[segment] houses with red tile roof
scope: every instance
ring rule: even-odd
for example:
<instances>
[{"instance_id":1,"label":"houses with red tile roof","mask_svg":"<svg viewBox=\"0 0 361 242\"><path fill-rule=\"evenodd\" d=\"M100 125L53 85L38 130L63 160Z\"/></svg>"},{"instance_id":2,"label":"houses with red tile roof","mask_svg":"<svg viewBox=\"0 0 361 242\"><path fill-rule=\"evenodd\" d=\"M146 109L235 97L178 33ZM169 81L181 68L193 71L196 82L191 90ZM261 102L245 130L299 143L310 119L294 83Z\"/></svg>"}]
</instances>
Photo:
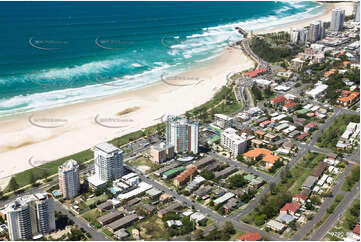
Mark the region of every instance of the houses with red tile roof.
<instances>
[{"instance_id":1,"label":"houses with red tile roof","mask_svg":"<svg viewBox=\"0 0 361 242\"><path fill-rule=\"evenodd\" d=\"M283 111L288 112L289 112L295 109L295 108L297 104L298 103L292 102L288 103L287 103L283 105Z\"/></svg>"},{"instance_id":2,"label":"houses with red tile roof","mask_svg":"<svg viewBox=\"0 0 361 242\"><path fill-rule=\"evenodd\" d=\"M277 97L271 99L271 101L270 101L272 105L277 106L275 105L280 105L284 104L287 100L285 97L281 96L277 96Z\"/></svg>"},{"instance_id":3,"label":"houses with red tile roof","mask_svg":"<svg viewBox=\"0 0 361 242\"><path fill-rule=\"evenodd\" d=\"M260 233L256 232L254 233L248 232L239 237L238 238L237 240L240 241L260 241L262 239L262 235Z\"/></svg>"},{"instance_id":4,"label":"houses with red tile roof","mask_svg":"<svg viewBox=\"0 0 361 242\"><path fill-rule=\"evenodd\" d=\"M293 202L297 202L301 204L305 204L308 197L306 195L302 194L295 194L294 196L293 194L292 200Z\"/></svg>"},{"instance_id":5,"label":"houses with red tile roof","mask_svg":"<svg viewBox=\"0 0 361 242\"><path fill-rule=\"evenodd\" d=\"M305 124L304 131L305 133L309 133L310 131L314 130L316 126L315 123L312 122L308 123L306 126Z\"/></svg>"},{"instance_id":6,"label":"houses with red tile roof","mask_svg":"<svg viewBox=\"0 0 361 242\"><path fill-rule=\"evenodd\" d=\"M280 214L288 214L293 215L298 211L301 206L298 202L292 202L290 203L286 203L280 210Z\"/></svg>"}]
</instances>

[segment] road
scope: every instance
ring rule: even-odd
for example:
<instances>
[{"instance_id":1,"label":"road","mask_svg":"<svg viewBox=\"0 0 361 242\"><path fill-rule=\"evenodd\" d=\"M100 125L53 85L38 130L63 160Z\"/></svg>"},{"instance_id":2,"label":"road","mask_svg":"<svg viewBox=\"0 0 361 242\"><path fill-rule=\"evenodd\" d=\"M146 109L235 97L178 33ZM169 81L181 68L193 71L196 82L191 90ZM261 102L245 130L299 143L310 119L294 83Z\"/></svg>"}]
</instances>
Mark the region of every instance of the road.
<instances>
[{"instance_id":1,"label":"road","mask_svg":"<svg viewBox=\"0 0 361 242\"><path fill-rule=\"evenodd\" d=\"M315 241L319 241L325 237L326 235L333 227L339 220L340 216L342 216L345 212L348 207L351 206L352 202L360 197L360 183L359 183L354 186L352 190L348 192L344 195L344 199L342 201L334 211L323 224L315 231L311 234L310 239L310 240Z\"/></svg>"},{"instance_id":2,"label":"road","mask_svg":"<svg viewBox=\"0 0 361 242\"><path fill-rule=\"evenodd\" d=\"M94 229L91 227L90 227L79 218L71 214L68 209L64 208L62 204L60 202L56 201L54 204L55 208L55 210L60 212L66 215L80 228L82 228L91 235L93 241L108 241L101 231L100 233Z\"/></svg>"},{"instance_id":3,"label":"road","mask_svg":"<svg viewBox=\"0 0 361 242\"><path fill-rule=\"evenodd\" d=\"M272 234L249 225L239 221L233 220L229 218L220 215L211 209L191 200L185 196L181 195L156 181L146 177L140 172L136 169L129 167L127 168L137 173L142 180L147 183L152 185L155 188L171 195L177 200L190 207L194 207L198 211L202 213L215 220L216 220L218 226L222 225L226 221L231 221L236 228L243 231L255 232L259 232L263 236L267 237L271 240L283 240L279 236Z\"/></svg>"},{"instance_id":4,"label":"road","mask_svg":"<svg viewBox=\"0 0 361 242\"><path fill-rule=\"evenodd\" d=\"M272 176L266 174L258 171L255 169L251 167L249 167L244 164L240 162L235 161L213 152L210 152L207 154L214 158L229 164L231 166L239 168L249 173L251 173L258 176L267 181L270 181L272 178Z\"/></svg>"},{"instance_id":5,"label":"road","mask_svg":"<svg viewBox=\"0 0 361 242\"><path fill-rule=\"evenodd\" d=\"M337 194L341 194L341 188L346 178L346 177L351 170L352 165L348 165L345 170L340 176L332 190L333 197L326 198L322 203L316 214L312 220L308 221L305 225L301 227L298 231L292 238L292 240L302 240L302 239L311 229L315 227L315 226L323 217L326 213L328 208L333 204L334 198Z\"/></svg>"}]
</instances>

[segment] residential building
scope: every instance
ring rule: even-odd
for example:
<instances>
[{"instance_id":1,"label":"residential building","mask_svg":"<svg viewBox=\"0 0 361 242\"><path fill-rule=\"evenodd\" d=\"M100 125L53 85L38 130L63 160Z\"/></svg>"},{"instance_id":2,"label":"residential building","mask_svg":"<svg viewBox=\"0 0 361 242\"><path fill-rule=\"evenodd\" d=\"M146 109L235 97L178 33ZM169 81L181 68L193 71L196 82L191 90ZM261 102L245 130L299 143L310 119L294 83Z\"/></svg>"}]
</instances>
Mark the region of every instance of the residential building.
<instances>
[{"instance_id":1,"label":"residential building","mask_svg":"<svg viewBox=\"0 0 361 242\"><path fill-rule=\"evenodd\" d=\"M10 240L30 240L34 237L39 235L48 234L56 229L55 224L55 220L54 203L52 195L47 193L36 193L38 194L26 195L21 197L10 203L6 205L5 210L7 221L8 229Z\"/></svg>"},{"instance_id":2,"label":"residential building","mask_svg":"<svg viewBox=\"0 0 361 242\"><path fill-rule=\"evenodd\" d=\"M114 233L116 231L122 228L124 228L136 222L139 218L136 214L132 214L127 216L126 216L119 219L107 225L107 227L110 231Z\"/></svg>"},{"instance_id":3,"label":"residential building","mask_svg":"<svg viewBox=\"0 0 361 242\"><path fill-rule=\"evenodd\" d=\"M262 239L262 235L257 232L254 233L248 232L237 238L238 241L261 241Z\"/></svg>"},{"instance_id":4,"label":"residential building","mask_svg":"<svg viewBox=\"0 0 361 242\"><path fill-rule=\"evenodd\" d=\"M150 152L151 156L151 160L159 164L164 162L173 158L175 154L174 149L174 145L167 145L163 142L159 143L159 144L151 146Z\"/></svg>"},{"instance_id":5,"label":"residential building","mask_svg":"<svg viewBox=\"0 0 361 242\"><path fill-rule=\"evenodd\" d=\"M298 43L299 39L300 31L298 30L293 30L295 29L291 30L290 35L291 42L296 43Z\"/></svg>"},{"instance_id":6,"label":"residential building","mask_svg":"<svg viewBox=\"0 0 361 242\"><path fill-rule=\"evenodd\" d=\"M217 206L226 202L230 199L234 197L236 195L234 194L229 192L220 197L214 200L214 204Z\"/></svg>"},{"instance_id":7,"label":"residential building","mask_svg":"<svg viewBox=\"0 0 361 242\"><path fill-rule=\"evenodd\" d=\"M213 115L215 116L215 121L217 126L224 129L228 128L232 126L232 121L234 120L230 117L226 115L222 114L217 114Z\"/></svg>"},{"instance_id":8,"label":"residential building","mask_svg":"<svg viewBox=\"0 0 361 242\"><path fill-rule=\"evenodd\" d=\"M292 203L287 203L280 209L280 213L283 214L288 214L293 215L298 211L301 206L298 202L290 202Z\"/></svg>"},{"instance_id":9,"label":"residential building","mask_svg":"<svg viewBox=\"0 0 361 242\"><path fill-rule=\"evenodd\" d=\"M221 146L225 148L231 152L233 156L236 156L243 153L247 150L247 141L245 137L242 137L238 135L236 130L232 128L228 128L223 132L221 134L221 143L220 141Z\"/></svg>"},{"instance_id":10,"label":"residential building","mask_svg":"<svg viewBox=\"0 0 361 242\"><path fill-rule=\"evenodd\" d=\"M95 187L102 187L110 180L116 179L122 176L124 172L123 163L123 151L111 144L107 143L102 143L94 146L94 157L95 175L88 177L89 184Z\"/></svg>"},{"instance_id":11,"label":"residential building","mask_svg":"<svg viewBox=\"0 0 361 242\"><path fill-rule=\"evenodd\" d=\"M80 189L80 184L79 167L78 163L74 160L72 159L67 161L59 167L58 171L59 189L63 197L63 198L68 199L76 197L79 193Z\"/></svg>"},{"instance_id":12,"label":"residential building","mask_svg":"<svg viewBox=\"0 0 361 242\"><path fill-rule=\"evenodd\" d=\"M197 170L197 167L193 165L188 165L186 169L174 178L173 182L176 187L178 187L185 184L187 181L191 181L194 174L196 174Z\"/></svg>"},{"instance_id":13,"label":"residential building","mask_svg":"<svg viewBox=\"0 0 361 242\"><path fill-rule=\"evenodd\" d=\"M175 153L184 152L192 152L196 155L198 152L199 125L197 121L191 121L185 118L176 117L172 116L168 116L167 120L166 131L166 141L167 145L173 145Z\"/></svg>"},{"instance_id":14,"label":"residential building","mask_svg":"<svg viewBox=\"0 0 361 242\"><path fill-rule=\"evenodd\" d=\"M279 222L274 220L271 220L265 225L269 228L273 230L278 232L282 232L287 226Z\"/></svg>"},{"instance_id":15,"label":"residential building","mask_svg":"<svg viewBox=\"0 0 361 242\"><path fill-rule=\"evenodd\" d=\"M343 29L344 24L345 10L342 10L338 8L336 8L332 10L332 14L331 21L330 30L335 32L340 31Z\"/></svg>"},{"instance_id":16,"label":"residential building","mask_svg":"<svg viewBox=\"0 0 361 242\"><path fill-rule=\"evenodd\" d=\"M265 170L268 170L273 167L274 163L280 158L278 156L272 155L272 151L262 148L257 148L244 153L244 157L247 159L255 162L259 161L263 162L261 164L264 166Z\"/></svg>"},{"instance_id":17,"label":"residential building","mask_svg":"<svg viewBox=\"0 0 361 242\"><path fill-rule=\"evenodd\" d=\"M313 89L306 91L306 94L314 98L314 99L318 98L323 94L326 89L327 89L328 85L320 83L317 83Z\"/></svg>"},{"instance_id":18,"label":"residential building","mask_svg":"<svg viewBox=\"0 0 361 242\"><path fill-rule=\"evenodd\" d=\"M355 92L343 91L342 96L337 99L337 103L345 107L350 106L357 102L360 98L360 94L359 92Z\"/></svg>"}]
</instances>

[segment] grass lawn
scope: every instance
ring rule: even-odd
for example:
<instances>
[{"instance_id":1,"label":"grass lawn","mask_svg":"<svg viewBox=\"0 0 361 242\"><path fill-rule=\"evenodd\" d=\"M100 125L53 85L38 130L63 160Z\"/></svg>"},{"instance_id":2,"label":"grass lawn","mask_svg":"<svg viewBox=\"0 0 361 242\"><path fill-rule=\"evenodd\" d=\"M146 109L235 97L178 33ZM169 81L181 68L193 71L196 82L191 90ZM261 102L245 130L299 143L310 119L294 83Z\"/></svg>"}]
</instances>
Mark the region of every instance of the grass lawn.
<instances>
[{"instance_id":1,"label":"grass lawn","mask_svg":"<svg viewBox=\"0 0 361 242\"><path fill-rule=\"evenodd\" d=\"M151 172L156 170L160 168L162 166L158 164L157 164L142 156L132 162L131 163L133 166L137 168L141 166L146 166L150 168L147 172Z\"/></svg>"},{"instance_id":2,"label":"grass lawn","mask_svg":"<svg viewBox=\"0 0 361 242\"><path fill-rule=\"evenodd\" d=\"M31 184L31 175L36 180L42 179L55 174L58 172L58 167L66 161L70 159L74 159L75 160L80 164L92 159L93 157L93 152L89 149L66 157L65 157L48 163L35 168L30 169L14 175L14 177L19 187L22 187ZM5 191L9 191L8 186L5 190Z\"/></svg>"},{"instance_id":3,"label":"grass lawn","mask_svg":"<svg viewBox=\"0 0 361 242\"><path fill-rule=\"evenodd\" d=\"M94 209L92 210L90 210L82 214L81 217L82 217L91 223L95 223L93 222L97 221L97 218L102 216L106 214L107 213L99 212L98 210Z\"/></svg>"},{"instance_id":4,"label":"grass lawn","mask_svg":"<svg viewBox=\"0 0 361 242\"><path fill-rule=\"evenodd\" d=\"M102 194L102 195L94 197L95 198L89 199L84 203L88 206L92 206L90 205L95 204L99 201L104 202L109 199L108 198L107 194Z\"/></svg>"},{"instance_id":5,"label":"grass lawn","mask_svg":"<svg viewBox=\"0 0 361 242\"><path fill-rule=\"evenodd\" d=\"M343 133L346 129L346 127L350 122L354 122L359 123L360 119L359 115L346 114L338 116L333 123L328 129L324 131L322 135L318 140L318 146L321 147L336 151L336 145L339 139Z\"/></svg>"},{"instance_id":6,"label":"grass lawn","mask_svg":"<svg viewBox=\"0 0 361 242\"><path fill-rule=\"evenodd\" d=\"M163 222L160 218L155 215L151 217L146 219L137 225L140 229L141 227L141 231L140 233L142 238L148 240L167 240L169 239L169 235L166 229L163 224Z\"/></svg>"},{"instance_id":7,"label":"grass lawn","mask_svg":"<svg viewBox=\"0 0 361 242\"><path fill-rule=\"evenodd\" d=\"M245 232L237 230L235 234L231 236L232 237L228 240L231 241L236 241L238 237L243 236L241 235L245 234Z\"/></svg>"}]
</instances>

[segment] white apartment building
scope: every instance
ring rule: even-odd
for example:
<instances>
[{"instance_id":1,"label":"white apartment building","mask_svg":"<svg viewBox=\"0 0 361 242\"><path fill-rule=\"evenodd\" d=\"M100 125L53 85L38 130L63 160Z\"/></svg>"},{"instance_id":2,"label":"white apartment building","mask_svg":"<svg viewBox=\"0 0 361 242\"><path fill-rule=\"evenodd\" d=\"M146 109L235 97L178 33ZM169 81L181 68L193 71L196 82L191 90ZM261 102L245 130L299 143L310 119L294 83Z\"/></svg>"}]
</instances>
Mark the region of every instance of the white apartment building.
<instances>
[{"instance_id":1,"label":"white apartment building","mask_svg":"<svg viewBox=\"0 0 361 242\"><path fill-rule=\"evenodd\" d=\"M181 117L167 116L166 135L166 145L174 145L174 150L176 153L183 152L192 152L196 155L198 153L199 131L199 125L197 121L191 121L185 118Z\"/></svg>"},{"instance_id":2,"label":"white apartment building","mask_svg":"<svg viewBox=\"0 0 361 242\"><path fill-rule=\"evenodd\" d=\"M217 114L213 115L215 116L215 121L217 126L221 128L228 128L232 126L232 121L234 120L230 117L226 115L222 114Z\"/></svg>"},{"instance_id":3,"label":"white apartment building","mask_svg":"<svg viewBox=\"0 0 361 242\"><path fill-rule=\"evenodd\" d=\"M107 143L102 143L94 146L94 157L95 175L88 177L88 182L94 187L100 187L105 185L107 181L116 179L122 176L124 172L123 163L123 151L111 144Z\"/></svg>"},{"instance_id":4,"label":"white apartment building","mask_svg":"<svg viewBox=\"0 0 361 242\"><path fill-rule=\"evenodd\" d=\"M221 143L220 141L221 146L225 148L231 152L233 156L237 156L239 154L246 152L247 148L247 141L245 137L240 137L242 136L237 135L236 130L232 128L228 128L223 132L221 134Z\"/></svg>"},{"instance_id":5,"label":"white apartment building","mask_svg":"<svg viewBox=\"0 0 361 242\"><path fill-rule=\"evenodd\" d=\"M338 8L336 8L332 10L332 14L331 21L330 30L333 31L341 31L343 28L344 24L345 10L342 10Z\"/></svg>"},{"instance_id":6,"label":"white apartment building","mask_svg":"<svg viewBox=\"0 0 361 242\"><path fill-rule=\"evenodd\" d=\"M78 163L74 160L72 159L67 161L59 167L58 173L59 183L59 188L63 197L63 198L67 199L76 197L79 193L80 189L80 184L79 167Z\"/></svg>"},{"instance_id":7,"label":"white apartment building","mask_svg":"<svg viewBox=\"0 0 361 242\"><path fill-rule=\"evenodd\" d=\"M320 83L317 83L313 89L306 91L306 95L308 95L314 98L314 99L318 98L323 94L326 89L327 89L328 85Z\"/></svg>"},{"instance_id":8,"label":"white apartment building","mask_svg":"<svg viewBox=\"0 0 361 242\"><path fill-rule=\"evenodd\" d=\"M53 198L51 194L45 193L39 193L37 194L27 195L16 199L16 200L6 205L5 210L10 240L29 240L40 235L47 234L55 230L55 220L54 203Z\"/></svg>"}]
</instances>

